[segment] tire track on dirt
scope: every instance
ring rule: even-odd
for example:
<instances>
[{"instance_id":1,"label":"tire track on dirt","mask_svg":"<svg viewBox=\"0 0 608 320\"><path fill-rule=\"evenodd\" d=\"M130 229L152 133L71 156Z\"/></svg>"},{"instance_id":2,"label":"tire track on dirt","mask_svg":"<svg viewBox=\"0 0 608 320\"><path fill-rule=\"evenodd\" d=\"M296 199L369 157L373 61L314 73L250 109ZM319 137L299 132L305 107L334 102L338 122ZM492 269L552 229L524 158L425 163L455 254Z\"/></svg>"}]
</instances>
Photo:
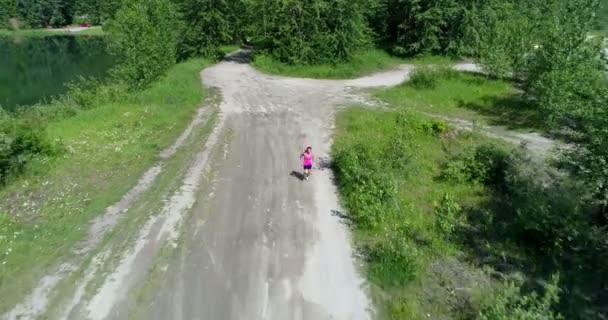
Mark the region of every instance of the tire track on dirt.
<instances>
[{"instance_id":1,"label":"tire track on dirt","mask_svg":"<svg viewBox=\"0 0 608 320\"><path fill-rule=\"evenodd\" d=\"M87 238L75 249L67 261L58 266L55 270L42 277L30 294L19 304L2 317L4 319L35 319L46 310L50 296L60 282L78 270L87 257L101 242L106 234L117 225L124 213L128 211L129 207L151 188L162 171L164 165L184 144L193 131L209 120L213 112L213 108L208 108L206 103L197 110L191 122L173 144L159 153L159 161L145 172L132 189L127 192L118 202L106 208L105 212L93 220L90 225ZM77 292L82 293L85 289L78 287ZM99 264L96 258L94 264Z\"/></svg>"}]
</instances>

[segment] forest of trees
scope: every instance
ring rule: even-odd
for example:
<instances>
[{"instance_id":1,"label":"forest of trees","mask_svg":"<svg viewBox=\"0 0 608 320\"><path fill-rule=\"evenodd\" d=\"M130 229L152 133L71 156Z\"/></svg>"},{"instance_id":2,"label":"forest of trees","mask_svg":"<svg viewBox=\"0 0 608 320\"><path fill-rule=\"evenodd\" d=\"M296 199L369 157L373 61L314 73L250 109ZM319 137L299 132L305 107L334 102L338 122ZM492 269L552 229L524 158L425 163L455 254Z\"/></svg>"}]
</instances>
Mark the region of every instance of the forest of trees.
<instances>
[{"instance_id":1,"label":"forest of trees","mask_svg":"<svg viewBox=\"0 0 608 320\"><path fill-rule=\"evenodd\" d=\"M597 30L604 31L604 32L608 31L608 2L604 1L600 3L600 5L596 19L596 25L595 27Z\"/></svg>"},{"instance_id":2,"label":"forest of trees","mask_svg":"<svg viewBox=\"0 0 608 320\"><path fill-rule=\"evenodd\" d=\"M21 27L43 28L44 27L60 27L74 23L85 22L92 24L99 24L104 22L111 18L121 5L122 0L0 0L0 27L9 26L9 19L14 17Z\"/></svg>"}]
</instances>

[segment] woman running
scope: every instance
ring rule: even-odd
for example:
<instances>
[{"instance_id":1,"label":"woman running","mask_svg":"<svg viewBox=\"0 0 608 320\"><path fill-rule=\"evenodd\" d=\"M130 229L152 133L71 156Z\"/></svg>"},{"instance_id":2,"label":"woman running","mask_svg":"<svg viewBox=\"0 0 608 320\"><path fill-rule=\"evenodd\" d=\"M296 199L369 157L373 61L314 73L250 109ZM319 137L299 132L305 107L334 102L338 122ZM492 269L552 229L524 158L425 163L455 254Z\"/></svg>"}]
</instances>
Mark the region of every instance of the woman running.
<instances>
[{"instance_id":1,"label":"woman running","mask_svg":"<svg viewBox=\"0 0 608 320\"><path fill-rule=\"evenodd\" d=\"M301 155L300 157L303 161L304 177L307 181L310 174L310 169L311 171L313 163L314 159L314 155L312 153L312 149L309 145L306 149Z\"/></svg>"}]
</instances>

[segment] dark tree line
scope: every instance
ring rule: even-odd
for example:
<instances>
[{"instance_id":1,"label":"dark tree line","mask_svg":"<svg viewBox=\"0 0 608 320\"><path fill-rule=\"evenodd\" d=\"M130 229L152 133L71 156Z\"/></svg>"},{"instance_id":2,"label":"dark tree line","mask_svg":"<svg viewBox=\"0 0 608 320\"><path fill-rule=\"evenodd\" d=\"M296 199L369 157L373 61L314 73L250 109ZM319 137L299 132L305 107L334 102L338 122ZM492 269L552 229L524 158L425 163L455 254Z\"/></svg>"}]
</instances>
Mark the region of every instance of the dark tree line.
<instances>
[{"instance_id":1,"label":"dark tree line","mask_svg":"<svg viewBox=\"0 0 608 320\"><path fill-rule=\"evenodd\" d=\"M92 24L99 24L111 18L121 5L121 0L0 0L0 21L2 26L9 26L8 20L12 18L17 20L22 27L42 28L45 27L59 27L75 23L86 22Z\"/></svg>"},{"instance_id":2,"label":"dark tree line","mask_svg":"<svg viewBox=\"0 0 608 320\"><path fill-rule=\"evenodd\" d=\"M601 2L597 12L596 20L595 24L595 28L598 30L604 31L608 31L608 2L604 1L605 2Z\"/></svg>"}]
</instances>

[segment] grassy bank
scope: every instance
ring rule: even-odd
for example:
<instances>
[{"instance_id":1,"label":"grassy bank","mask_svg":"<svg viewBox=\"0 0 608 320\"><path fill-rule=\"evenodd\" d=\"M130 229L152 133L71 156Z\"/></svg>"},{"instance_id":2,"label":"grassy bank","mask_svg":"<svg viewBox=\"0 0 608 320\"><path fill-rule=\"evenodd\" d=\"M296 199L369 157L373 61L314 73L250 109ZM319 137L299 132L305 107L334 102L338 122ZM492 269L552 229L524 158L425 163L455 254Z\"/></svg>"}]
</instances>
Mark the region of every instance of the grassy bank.
<instances>
[{"instance_id":1,"label":"grassy bank","mask_svg":"<svg viewBox=\"0 0 608 320\"><path fill-rule=\"evenodd\" d=\"M202 59L194 59L174 66L164 78L145 91L133 94L123 94L89 110L77 111L74 116L48 123L47 133L51 140L61 142L64 151L59 159L42 159L32 164L23 176L14 181L0 191L0 294L4 297L0 303L0 314L16 303L49 268L57 263L85 235L90 218L102 213L105 208L116 201L135 184L145 170L156 161L160 150L171 144L190 121L205 94L201 88L199 71L210 63Z\"/></svg>"},{"instance_id":2,"label":"grassy bank","mask_svg":"<svg viewBox=\"0 0 608 320\"><path fill-rule=\"evenodd\" d=\"M422 71L422 77L431 78L430 82L417 86L412 83L400 85L394 88L379 90L375 92L378 97L392 106L406 108L431 114L438 114L495 125L503 125L513 128L520 128L525 129L538 128L542 123L538 109L529 106L518 94L512 84L506 81L490 79L481 75L447 71L445 75L435 75L431 72Z\"/></svg>"},{"instance_id":3,"label":"grassy bank","mask_svg":"<svg viewBox=\"0 0 608 320\"><path fill-rule=\"evenodd\" d=\"M405 61L390 55L384 51L376 49L358 52L354 57L353 60L347 63L311 65L291 65L279 62L267 55L263 54L254 55L253 66L265 73L294 77L313 78L336 79L343 79L354 78L378 71L389 69Z\"/></svg>"},{"instance_id":4,"label":"grassy bank","mask_svg":"<svg viewBox=\"0 0 608 320\"><path fill-rule=\"evenodd\" d=\"M24 29L16 30L0 29L0 36L15 36L36 37L40 37L56 35L106 35L101 26L98 27L92 27L85 30L70 32L66 30L58 29Z\"/></svg>"},{"instance_id":5,"label":"grassy bank","mask_svg":"<svg viewBox=\"0 0 608 320\"><path fill-rule=\"evenodd\" d=\"M432 128L444 128L445 124L434 122L412 112L382 112L356 108L350 108L337 116L337 130L333 153L341 193L353 227L356 246L367 256L367 275L374 288L374 297L380 309L381 319L443 319L463 316L456 311L461 305L460 298L451 295L450 291L455 287L469 287L472 295L465 297L475 300L478 296L492 291L493 285L486 274L457 259L458 250L445 236L437 223L438 208L449 211L450 203L444 203L445 198L458 200L460 206L477 206L488 195L483 186L472 184L453 184L439 179L442 166L449 158L462 151L488 141L488 139L476 134L463 134L453 137L435 134Z\"/></svg>"},{"instance_id":6,"label":"grassy bank","mask_svg":"<svg viewBox=\"0 0 608 320\"><path fill-rule=\"evenodd\" d=\"M332 152L333 164L347 219L352 227L356 246L366 261L366 272L381 319L555 319L558 312L568 319L603 319L607 313L605 279L606 270L605 231L597 222L595 209L586 203L586 191L576 180L532 160L513 146L493 140L474 132L458 132L442 121L432 120L425 113L453 116L480 118L489 121L503 117L502 123L525 127L535 123L532 116L518 124L516 120L524 114L535 110L507 108L500 101L513 98L513 91L507 83L461 74L445 74L434 81L415 80L399 87L377 91L375 95L392 107L387 111L351 107L338 114L335 140Z\"/></svg>"}]
</instances>

